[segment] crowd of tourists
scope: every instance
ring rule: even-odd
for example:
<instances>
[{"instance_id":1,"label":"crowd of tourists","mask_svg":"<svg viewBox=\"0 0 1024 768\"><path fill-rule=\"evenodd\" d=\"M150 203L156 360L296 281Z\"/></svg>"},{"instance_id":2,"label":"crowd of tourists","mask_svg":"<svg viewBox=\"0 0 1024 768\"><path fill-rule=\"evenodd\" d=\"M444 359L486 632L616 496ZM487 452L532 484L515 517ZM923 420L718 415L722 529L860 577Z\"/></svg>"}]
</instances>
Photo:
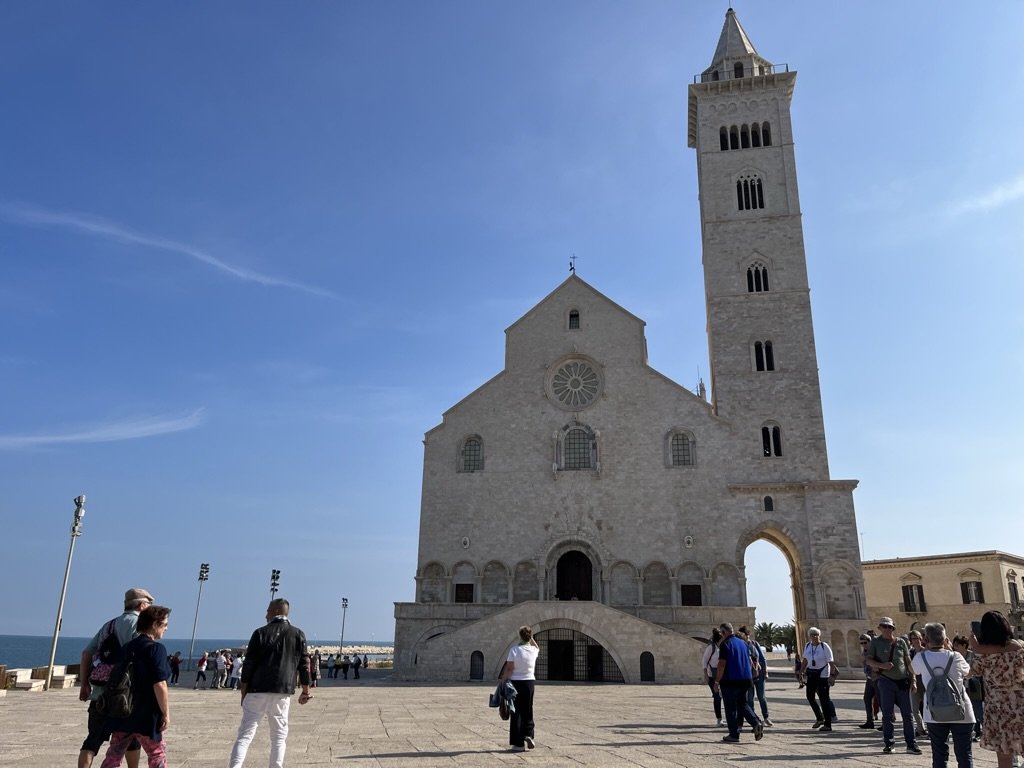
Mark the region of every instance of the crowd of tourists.
<instances>
[{"instance_id":1,"label":"crowd of tourists","mask_svg":"<svg viewBox=\"0 0 1024 768\"><path fill-rule=\"evenodd\" d=\"M1011 625L999 611L989 611L973 624L971 634L948 637L944 625L932 622L899 637L891 617L881 617L876 630L865 632L859 639L864 680L863 704L866 719L858 728L881 731L881 752L892 753L896 745L896 710L899 714L903 740L907 753L923 754L918 740L928 738L934 768L947 767L951 740L957 768L973 768L973 743L996 753L999 768L1024 766L1024 644L1014 639ZM745 626L736 631L725 622L714 630L702 658L703 673L712 692L713 708L718 725L729 728L722 741L738 743L744 721L750 725L755 740L763 739L765 726L772 726L763 690L767 672L762 647L752 639ZM839 673L832 650L817 627L807 629L807 641L796 660L795 674L815 717L811 728L823 733L832 732L837 717L831 693ZM755 695L761 708L760 719L754 709Z\"/></svg>"}]
</instances>

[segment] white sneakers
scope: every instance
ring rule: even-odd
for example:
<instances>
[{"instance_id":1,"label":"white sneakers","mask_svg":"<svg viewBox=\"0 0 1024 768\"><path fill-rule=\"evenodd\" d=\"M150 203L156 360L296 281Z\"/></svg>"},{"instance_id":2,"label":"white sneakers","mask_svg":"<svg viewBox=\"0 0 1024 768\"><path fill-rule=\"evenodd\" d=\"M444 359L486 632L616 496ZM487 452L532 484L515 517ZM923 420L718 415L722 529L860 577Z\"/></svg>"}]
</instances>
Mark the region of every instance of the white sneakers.
<instances>
[{"instance_id":1,"label":"white sneakers","mask_svg":"<svg viewBox=\"0 0 1024 768\"><path fill-rule=\"evenodd\" d=\"M535 742L533 738L527 735L524 739L527 750L531 750L535 748Z\"/></svg>"}]
</instances>

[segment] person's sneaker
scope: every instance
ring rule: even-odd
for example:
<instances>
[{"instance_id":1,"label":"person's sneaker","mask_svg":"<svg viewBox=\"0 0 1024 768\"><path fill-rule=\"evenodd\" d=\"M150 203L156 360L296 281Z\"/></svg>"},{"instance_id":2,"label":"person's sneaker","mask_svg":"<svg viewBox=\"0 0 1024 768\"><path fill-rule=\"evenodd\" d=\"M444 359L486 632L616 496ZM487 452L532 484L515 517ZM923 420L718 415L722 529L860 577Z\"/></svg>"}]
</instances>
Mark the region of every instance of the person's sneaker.
<instances>
[{"instance_id":1,"label":"person's sneaker","mask_svg":"<svg viewBox=\"0 0 1024 768\"><path fill-rule=\"evenodd\" d=\"M882 752L886 754L892 753L894 748L894 744L886 744L883 748Z\"/></svg>"},{"instance_id":2,"label":"person's sneaker","mask_svg":"<svg viewBox=\"0 0 1024 768\"><path fill-rule=\"evenodd\" d=\"M819 732L832 732L832 729L833 730L831 725L825 725L819 729Z\"/></svg>"},{"instance_id":3,"label":"person's sneaker","mask_svg":"<svg viewBox=\"0 0 1024 768\"><path fill-rule=\"evenodd\" d=\"M823 726L825 721L821 720L816 720L814 724L812 725L812 729L817 729Z\"/></svg>"},{"instance_id":4,"label":"person's sneaker","mask_svg":"<svg viewBox=\"0 0 1024 768\"><path fill-rule=\"evenodd\" d=\"M861 729L874 729L875 727L874 723L869 721L857 726Z\"/></svg>"},{"instance_id":5,"label":"person's sneaker","mask_svg":"<svg viewBox=\"0 0 1024 768\"><path fill-rule=\"evenodd\" d=\"M718 727L722 727L726 725L724 721L720 718L717 721L716 726Z\"/></svg>"},{"instance_id":6,"label":"person's sneaker","mask_svg":"<svg viewBox=\"0 0 1024 768\"><path fill-rule=\"evenodd\" d=\"M762 723L758 722L753 729L754 737L755 741L759 741L763 738L764 732Z\"/></svg>"},{"instance_id":7,"label":"person's sneaker","mask_svg":"<svg viewBox=\"0 0 1024 768\"><path fill-rule=\"evenodd\" d=\"M763 726L768 727L772 727L775 725L774 724L770 719L766 718L763 721Z\"/></svg>"},{"instance_id":8,"label":"person's sneaker","mask_svg":"<svg viewBox=\"0 0 1024 768\"><path fill-rule=\"evenodd\" d=\"M527 735L524 740L525 741L525 745L528 750L531 750L535 748L535 742L533 738Z\"/></svg>"},{"instance_id":9,"label":"person's sneaker","mask_svg":"<svg viewBox=\"0 0 1024 768\"><path fill-rule=\"evenodd\" d=\"M732 743L736 743L740 741L738 736L727 735L721 738L723 742Z\"/></svg>"},{"instance_id":10,"label":"person's sneaker","mask_svg":"<svg viewBox=\"0 0 1024 768\"><path fill-rule=\"evenodd\" d=\"M919 755L923 753L919 746L915 743L908 745L906 749L907 753Z\"/></svg>"}]
</instances>

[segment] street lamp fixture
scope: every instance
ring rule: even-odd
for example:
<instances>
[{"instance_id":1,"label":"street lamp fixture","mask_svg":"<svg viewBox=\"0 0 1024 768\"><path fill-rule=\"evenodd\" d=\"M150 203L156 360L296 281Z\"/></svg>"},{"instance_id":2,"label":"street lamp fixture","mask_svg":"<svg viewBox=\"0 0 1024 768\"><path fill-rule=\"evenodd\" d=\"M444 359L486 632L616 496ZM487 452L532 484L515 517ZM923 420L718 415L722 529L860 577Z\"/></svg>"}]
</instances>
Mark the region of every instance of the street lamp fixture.
<instances>
[{"instance_id":1,"label":"street lamp fixture","mask_svg":"<svg viewBox=\"0 0 1024 768\"><path fill-rule=\"evenodd\" d=\"M61 628L62 618L70 572L71 563L76 539L81 535L82 527L81 521L85 513L85 495L80 495L74 499L75 509L73 515L73 522L70 532L71 539L64 578L59 603L52 642L48 668L44 687L47 691L51 686L53 670L59 634Z\"/></svg>"},{"instance_id":2,"label":"street lamp fixture","mask_svg":"<svg viewBox=\"0 0 1024 768\"><path fill-rule=\"evenodd\" d=\"M201 563L198 576L199 588L191 641L187 669L191 670L197 624L203 586L204 582L208 580L209 576L210 567L208 563Z\"/></svg>"},{"instance_id":3,"label":"street lamp fixture","mask_svg":"<svg viewBox=\"0 0 1024 768\"><path fill-rule=\"evenodd\" d=\"M276 594L279 590L281 570L273 569L272 572L270 585L271 599L275 599Z\"/></svg>"}]
</instances>

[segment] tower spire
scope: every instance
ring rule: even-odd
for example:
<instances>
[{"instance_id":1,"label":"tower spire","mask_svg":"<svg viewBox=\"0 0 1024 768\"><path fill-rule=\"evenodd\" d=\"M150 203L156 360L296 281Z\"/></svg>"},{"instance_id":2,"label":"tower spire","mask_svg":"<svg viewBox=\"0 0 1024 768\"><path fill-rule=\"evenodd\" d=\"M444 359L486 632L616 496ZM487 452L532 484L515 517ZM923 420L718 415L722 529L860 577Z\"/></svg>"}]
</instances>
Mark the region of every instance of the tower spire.
<instances>
[{"instance_id":1,"label":"tower spire","mask_svg":"<svg viewBox=\"0 0 1024 768\"><path fill-rule=\"evenodd\" d=\"M757 74L766 74L772 71L772 63L759 55L739 21L734 9L728 8L724 23L710 66L702 74L702 80L723 80L753 76Z\"/></svg>"}]
</instances>

